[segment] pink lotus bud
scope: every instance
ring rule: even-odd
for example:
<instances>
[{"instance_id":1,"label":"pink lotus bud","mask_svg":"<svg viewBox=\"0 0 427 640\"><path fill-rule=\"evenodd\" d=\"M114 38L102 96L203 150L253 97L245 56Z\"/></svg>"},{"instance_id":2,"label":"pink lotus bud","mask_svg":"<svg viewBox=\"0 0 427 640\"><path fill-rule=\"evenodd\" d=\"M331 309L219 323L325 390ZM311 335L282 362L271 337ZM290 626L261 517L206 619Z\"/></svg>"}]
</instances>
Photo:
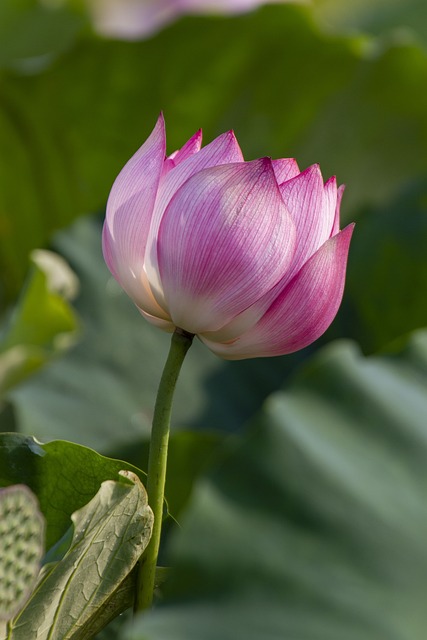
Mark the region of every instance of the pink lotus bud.
<instances>
[{"instance_id":1,"label":"pink lotus bud","mask_svg":"<svg viewBox=\"0 0 427 640\"><path fill-rule=\"evenodd\" d=\"M318 165L313 165L301 173L295 159L272 160L268 158L245 162L233 131L223 134L201 149L201 131L197 132L180 150L167 157L164 120L161 115L150 137L124 167L114 183L108 200L103 235L104 258L112 274L135 303L145 318L170 333L176 327L198 336L216 354L227 359L280 355L301 349L317 339L334 319L342 299L347 259L353 224L339 232L339 210L343 187L337 188L335 177L324 183Z\"/></svg>"}]
</instances>

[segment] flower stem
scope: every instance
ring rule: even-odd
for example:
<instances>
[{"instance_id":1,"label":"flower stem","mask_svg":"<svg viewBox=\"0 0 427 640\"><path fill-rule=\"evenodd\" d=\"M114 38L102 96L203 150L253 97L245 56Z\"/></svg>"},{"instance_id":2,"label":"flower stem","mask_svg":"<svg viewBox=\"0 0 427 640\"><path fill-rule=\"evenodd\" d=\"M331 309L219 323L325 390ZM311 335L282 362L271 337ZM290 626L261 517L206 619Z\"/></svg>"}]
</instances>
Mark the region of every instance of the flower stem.
<instances>
[{"instance_id":1,"label":"flower stem","mask_svg":"<svg viewBox=\"0 0 427 640\"><path fill-rule=\"evenodd\" d=\"M148 501L154 515L154 521L151 539L140 560L135 601L135 612L145 610L151 606L154 592L156 567L161 535L165 484L167 464L167 458L171 411L174 392L183 361L188 350L192 343L193 335L177 328L172 336L170 349L160 382L155 405L153 420L149 455L147 485Z\"/></svg>"}]
</instances>

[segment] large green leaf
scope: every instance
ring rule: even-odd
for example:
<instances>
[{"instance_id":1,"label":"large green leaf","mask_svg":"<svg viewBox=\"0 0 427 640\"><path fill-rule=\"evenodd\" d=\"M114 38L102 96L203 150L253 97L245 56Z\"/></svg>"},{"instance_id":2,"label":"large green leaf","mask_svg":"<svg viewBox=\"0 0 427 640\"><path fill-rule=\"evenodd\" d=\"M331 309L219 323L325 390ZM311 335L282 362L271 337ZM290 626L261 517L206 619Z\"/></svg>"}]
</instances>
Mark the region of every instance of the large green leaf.
<instances>
[{"instance_id":1,"label":"large green leaf","mask_svg":"<svg viewBox=\"0 0 427 640\"><path fill-rule=\"evenodd\" d=\"M424 640L427 621L425 598L427 587L427 395L427 332L417 333L400 355L364 358L353 342L339 341L321 351L286 390L272 395L243 441L213 475L199 482L181 529L170 546L170 561L176 568L169 585L169 595L157 609L128 630L127 640L232 640L243 637L249 640L270 639L339 640Z\"/></svg>"},{"instance_id":2,"label":"large green leaf","mask_svg":"<svg viewBox=\"0 0 427 640\"><path fill-rule=\"evenodd\" d=\"M75 14L60 7L44 6L36 0L3 0L0 4L0 68L4 67L27 73L36 73L44 69L61 53L72 45L82 21Z\"/></svg>"},{"instance_id":3,"label":"large green leaf","mask_svg":"<svg viewBox=\"0 0 427 640\"><path fill-rule=\"evenodd\" d=\"M427 316L427 299L423 292L427 291L427 264L426 257L427 235L427 179L412 182L393 202L380 209L364 211L358 222L351 247L344 305L330 333L353 337L359 342L364 350L369 352L381 349L392 343L402 342L412 330L426 326Z\"/></svg>"},{"instance_id":4,"label":"large green leaf","mask_svg":"<svg viewBox=\"0 0 427 640\"><path fill-rule=\"evenodd\" d=\"M146 42L128 43L84 38L42 73L27 75L9 72L1 78L0 123L2 191L0 197L0 224L1 272L9 274L2 282L8 296L16 291L22 279L26 257L30 248L43 245L52 230L65 225L81 213L98 210L105 201L115 175L148 134L160 109L166 112L170 151L182 144L199 126L203 126L208 140L225 129L234 127L248 157L296 155L303 166L319 160L326 175L334 173L349 186L347 201L353 207L387 198L407 179L426 165L427 99L420 90L427 72L427 58L416 46L397 44L372 56L358 39L333 37L323 34L312 19L311 8L284 6L266 7L258 12L229 19L186 18Z\"/></svg>"},{"instance_id":5,"label":"large green leaf","mask_svg":"<svg viewBox=\"0 0 427 640\"><path fill-rule=\"evenodd\" d=\"M7 640L25 640L32 638L39 640L84 640L91 637L110 620L112 615L121 613L121 609L111 611L111 599L137 562L150 539L153 520L153 514L147 504L147 497L144 487L134 474L125 471L119 473L130 480L130 485L109 480L104 482L95 496L88 504L72 515L74 531L70 548L62 560L55 565L46 575L41 575L39 583L23 610L11 621Z\"/></svg>"},{"instance_id":6,"label":"large green leaf","mask_svg":"<svg viewBox=\"0 0 427 640\"><path fill-rule=\"evenodd\" d=\"M68 300L76 295L78 283L75 276L63 259L54 253L38 250L32 252L32 268L26 284L0 341L0 397L13 387L34 373L55 356L67 349L76 339L78 324L76 315Z\"/></svg>"},{"instance_id":7,"label":"large green leaf","mask_svg":"<svg viewBox=\"0 0 427 640\"><path fill-rule=\"evenodd\" d=\"M395 38L409 39L415 34L423 40L424 45L427 41L427 14L424 0L349 0L344 3L339 0L313 0L315 12L326 28L341 32L348 31L353 33L357 30L366 33L378 35L390 32Z\"/></svg>"},{"instance_id":8,"label":"large green leaf","mask_svg":"<svg viewBox=\"0 0 427 640\"><path fill-rule=\"evenodd\" d=\"M103 481L116 479L119 470L129 470L144 477L140 471L126 462L107 458L90 449L70 442L58 441L42 444L33 438L17 434L0 433L0 487L21 483L31 488L38 498L41 510L46 519L46 549L50 549L67 531L71 524L70 518L73 512L81 508L93 498Z\"/></svg>"}]
</instances>

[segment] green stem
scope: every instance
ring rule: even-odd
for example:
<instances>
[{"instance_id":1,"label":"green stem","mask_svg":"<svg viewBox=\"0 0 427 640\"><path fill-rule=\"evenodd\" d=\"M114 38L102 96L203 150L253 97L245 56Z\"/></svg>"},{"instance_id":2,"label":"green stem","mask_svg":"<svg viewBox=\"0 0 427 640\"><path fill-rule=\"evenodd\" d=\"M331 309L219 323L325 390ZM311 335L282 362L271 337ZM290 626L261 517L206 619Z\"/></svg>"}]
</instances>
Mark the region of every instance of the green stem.
<instances>
[{"instance_id":1,"label":"green stem","mask_svg":"<svg viewBox=\"0 0 427 640\"><path fill-rule=\"evenodd\" d=\"M154 521L151 539L141 558L139 567L135 603L135 611L141 611L150 607L152 603L155 581L156 566L160 543L162 524L168 445L172 404L175 387L184 358L192 342L194 336L177 328L172 337L171 346L161 379L157 395L153 418L148 467L147 487L148 501L154 515Z\"/></svg>"}]
</instances>

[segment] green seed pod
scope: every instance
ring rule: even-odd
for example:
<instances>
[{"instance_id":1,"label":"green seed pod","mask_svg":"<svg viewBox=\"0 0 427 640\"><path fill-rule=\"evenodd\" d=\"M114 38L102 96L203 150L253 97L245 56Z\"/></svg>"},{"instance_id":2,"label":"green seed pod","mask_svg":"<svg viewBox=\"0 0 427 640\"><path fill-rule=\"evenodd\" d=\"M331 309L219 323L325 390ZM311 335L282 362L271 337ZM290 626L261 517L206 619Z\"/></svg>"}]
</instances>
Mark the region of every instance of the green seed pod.
<instances>
[{"instance_id":1,"label":"green seed pod","mask_svg":"<svg viewBox=\"0 0 427 640\"><path fill-rule=\"evenodd\" d=\"M37 498L26 485L14 485L0 490L0 619L9 620L21 609L30 595L36 583L44 550L44 518L40 511Z\"/></svg>"}]
</instances>

